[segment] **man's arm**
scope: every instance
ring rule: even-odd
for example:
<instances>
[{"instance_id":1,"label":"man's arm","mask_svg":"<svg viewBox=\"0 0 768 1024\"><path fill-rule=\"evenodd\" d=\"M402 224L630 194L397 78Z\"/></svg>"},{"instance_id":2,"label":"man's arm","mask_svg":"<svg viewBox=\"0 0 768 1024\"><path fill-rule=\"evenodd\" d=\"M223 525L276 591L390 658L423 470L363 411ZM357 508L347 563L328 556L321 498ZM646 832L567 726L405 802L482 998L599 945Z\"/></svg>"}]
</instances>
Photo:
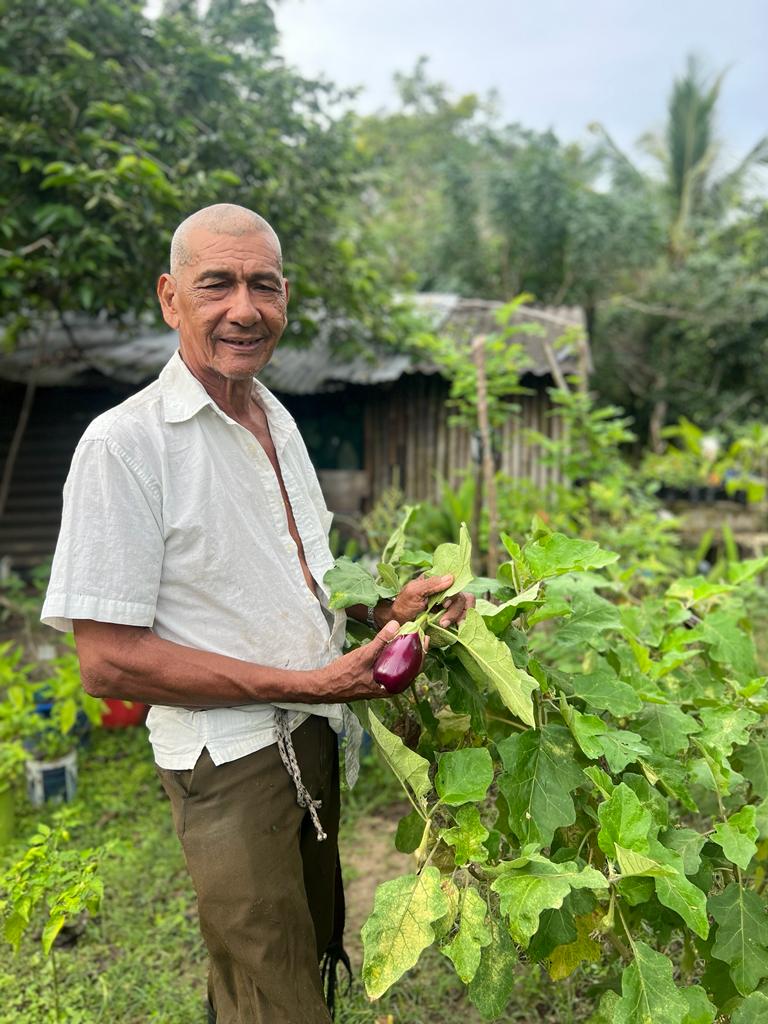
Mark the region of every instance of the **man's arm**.
<instances>
[{"instance_id":1,"label":"man's arm","mask_svg":"<svg viewBox=\"0 0 768 1024\"><path fill-rule=\"evenodd\" d=\"M397 631L396 622L388 623L369 643L336 659L322 669L299 671L262 666L215 653L195 649L160 638L149 629L81 619L73 623L84 688L90 695L164 705L201 708L234 706L264 702L333 703L385 696L383 688L373 680L372 671L375 660Z\"/></svg>"}]
</instances>

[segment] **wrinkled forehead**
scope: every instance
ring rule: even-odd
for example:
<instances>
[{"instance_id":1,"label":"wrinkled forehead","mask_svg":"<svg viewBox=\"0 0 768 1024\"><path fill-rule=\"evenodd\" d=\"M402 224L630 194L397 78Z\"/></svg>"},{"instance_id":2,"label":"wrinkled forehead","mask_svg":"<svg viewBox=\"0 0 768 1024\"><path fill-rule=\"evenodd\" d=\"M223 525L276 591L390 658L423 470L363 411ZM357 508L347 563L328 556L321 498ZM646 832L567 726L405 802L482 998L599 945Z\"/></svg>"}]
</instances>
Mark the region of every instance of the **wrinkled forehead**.
<instances>
[{"instance_id":1,"label":"wrinkled forehead","mask_svg":"<svg viewBox=\"0 0 768 1024\"><path fill-rule=\"evenodd\" d=\"M282 259L279 241L273 232L259 229L233 233L215 232L205 228L193 228L186 232L183 271L185 276L190 273L197 275L210 266L228 266L233 272L244 271L249 273L261 269L282 274Z\"/></svg>"}]
</instances>

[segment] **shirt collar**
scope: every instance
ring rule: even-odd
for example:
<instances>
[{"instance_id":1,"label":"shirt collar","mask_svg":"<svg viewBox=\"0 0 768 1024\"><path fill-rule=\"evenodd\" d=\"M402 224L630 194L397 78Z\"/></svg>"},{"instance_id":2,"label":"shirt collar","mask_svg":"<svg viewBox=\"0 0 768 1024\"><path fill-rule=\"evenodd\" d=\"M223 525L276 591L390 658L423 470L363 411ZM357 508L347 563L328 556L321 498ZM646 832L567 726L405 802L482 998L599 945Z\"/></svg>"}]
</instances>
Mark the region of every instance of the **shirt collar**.
<instances>
[{"instance_id":1,"label":"shirt collar","mask_svg":"<svg viewBox=\"0 0 768 1024\"><path fill-rule=\"evenodd\" d=\"M216 414L229 423L235 422L218 406L199 381L187 367L177 350L160 373L159 380L163 401L164 418L167 423L178 423L191 419L205 407L210 406ZM277 446L295 427L294 420L283 406L261 382L254 378L254 388L266 412L273 441Z\"/></svg>"},{"instance_id":2,"label":"shirt collar","mask_svg":"<svg viewBox=\"0 0 768 1024\"><path fill-rule=\"evenodd\" d=\"M160 373L159 380L163 401L164 418L167 423L182 422L191 418L207 405L219 409L201 384L188 369L177 350Z\"/></svg>"}]
</instances>

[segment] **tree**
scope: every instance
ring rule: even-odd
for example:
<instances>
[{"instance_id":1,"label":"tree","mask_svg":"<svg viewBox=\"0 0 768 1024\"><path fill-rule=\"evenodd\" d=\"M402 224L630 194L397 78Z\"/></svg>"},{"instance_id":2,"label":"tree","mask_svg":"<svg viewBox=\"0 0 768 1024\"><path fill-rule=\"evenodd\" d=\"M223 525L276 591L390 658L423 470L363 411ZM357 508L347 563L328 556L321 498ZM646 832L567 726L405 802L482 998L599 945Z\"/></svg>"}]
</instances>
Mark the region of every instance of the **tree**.
<instances>
[{"instance_id":1,"label":"tree","mask_svg":"<svg viewBox=\"0 0 768 1024\"><path fill-rule=\"evenodd\" d=\"M380 113L361 119L357 127L358 148L368 161L367 184L359 216L370 225L370 240L389 268L388 279L394 287L410 287L418 291L454 291L465 296L484 296L492 292L486 234L481 223L481 195L482 133L490 108L471 93L452 101L445 85L428 79L426 58L421 57L412 73L394 76L402 107L393 114Z\"/></svg>"},{"instance_id":2,"label":"tree","mask_svg":"<svg viewBox=\"0 0 768 1024\"><path fill-rule=\"evenodd\" d=\"M664 241L652 268L629 288L619 291L596 336L595 350L601 378L609 382L606 391L633 410L638 422L648 427L652 446L661 448L661 430L669 417L684 414L707 422L720 415L717 407L722 402L726 415L739 410L744 413L763 387L768 290L764 275L765 257L753 240L765 220L765 206L744 199L752 168L768 161L768 136L761 138L732 169L717 168L720 148L715 122L723 74L708 83L698 62L690 57L685 74L673 83L663 137L644 136L644 147L656 158L661 174L640 172L600 126L596 126L613 170L615 188L629 188L655 202L660 212Z\"/></svg>"},{"instance_id":3,"label":"tree","mask_svg":"<svg viewBox=\"0 0 768 1024\"><path fill-rule=\"evenodd\" d=\"M3 0L3 32L0 44L0 128L4 140L0 174L3 214L0 256L0 314L10 340L32 320L80 311L135 318L154 308L153 282L165 265L171 230L185 215L210 202L229 201L257 208L280 232L298 311L297 334L317 307L346 314L338 333L386 334L393 327L387 296L376 270L345 237L342 209L360 184L349 118L330 113L337 94L331 87L303 79L284 65L277 52L277 32L268 0L213 0L202 15L193 1L171 0L157 19L146 18L139 0Z\"/></svg>"}]
</instances>

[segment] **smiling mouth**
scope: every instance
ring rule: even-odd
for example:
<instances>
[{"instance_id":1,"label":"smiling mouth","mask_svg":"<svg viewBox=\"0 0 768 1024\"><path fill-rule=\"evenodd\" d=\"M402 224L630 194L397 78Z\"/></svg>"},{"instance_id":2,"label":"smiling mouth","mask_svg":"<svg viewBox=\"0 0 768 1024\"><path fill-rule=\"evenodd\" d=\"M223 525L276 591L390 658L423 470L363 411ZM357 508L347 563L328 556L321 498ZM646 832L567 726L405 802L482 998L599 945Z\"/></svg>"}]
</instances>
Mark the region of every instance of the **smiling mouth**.
<instances>
[{"instance_id":1,"label":"smiling mouth","mask_svg":"<svg viewBox=\"0 0 768 1024\"><path fill-rule=\"evenodd\" d=\"M236 339L230 338L218 338L217 341L234 347L243 348L252 348L264 340L261 338Z\"/></svg>"}]
</instances>

